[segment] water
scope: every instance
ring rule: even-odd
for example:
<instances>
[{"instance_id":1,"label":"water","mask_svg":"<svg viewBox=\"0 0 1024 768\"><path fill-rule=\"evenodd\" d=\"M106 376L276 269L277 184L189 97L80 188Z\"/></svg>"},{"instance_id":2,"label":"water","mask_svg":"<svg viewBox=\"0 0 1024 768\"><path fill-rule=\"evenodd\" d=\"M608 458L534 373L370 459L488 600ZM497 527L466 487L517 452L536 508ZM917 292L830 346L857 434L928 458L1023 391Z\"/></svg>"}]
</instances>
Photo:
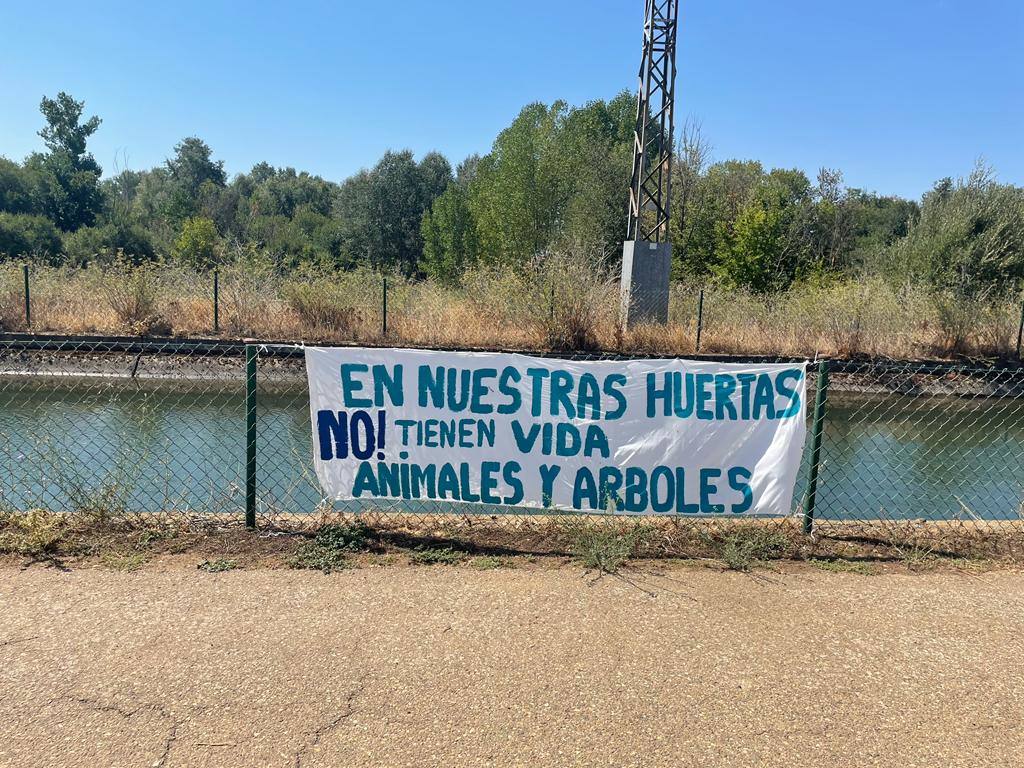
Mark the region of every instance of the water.
<instances>
[{"instance_id":1,"label":"water","mask_svg":"<svg viewBox=\"0 0 1024 768\"><path fill-rule=\"evenodd\" d=\"M243 391L238 387L182 384L175 388L145 388L131 381L46 383L0 379L0 504L12 508L76 509L93 507L115 510L146 511L174 510L206 514L239 514L244 507L245 420ZM831 394L819 489L818 516L823 519L921 518L928 519L1017 519L1024 494L1020 461L1024 455L1024 400L939 397L857 396ZM313 513L323 502L312 469L308 401L303 387L261 393L258 415L258 494L260 514ZM401 507L408 511L437 511L437 505L426 502ZM794 505L802 503L806 474L806 455ZM367 506L358 502L337 504L352 511ZM503 511L468 507L464 511Z\"/></svg>"}]
</instances>

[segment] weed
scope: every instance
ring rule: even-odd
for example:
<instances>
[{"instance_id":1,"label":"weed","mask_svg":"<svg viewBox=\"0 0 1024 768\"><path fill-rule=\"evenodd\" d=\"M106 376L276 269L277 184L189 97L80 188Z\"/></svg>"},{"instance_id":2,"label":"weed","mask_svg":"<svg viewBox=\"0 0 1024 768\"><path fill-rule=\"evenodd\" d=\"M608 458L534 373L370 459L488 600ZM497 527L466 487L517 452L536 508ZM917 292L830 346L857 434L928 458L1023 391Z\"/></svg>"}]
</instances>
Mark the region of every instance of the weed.
<instances>
[{"instance_id":1,"label":"weed","mask_svg":"<svg viewBox=\"0 0 1024 768\"><path fill-rule=\"evenodd\" d=\"M174 539L176 535L176 531L169 527L160 526L156 527L148 527L139 532L137 536L137 546L141 549L146 549L158 542Z\"/></svg>"},{"instance_id":2,"label":"weed","mask_svg":"<svg viewBox=\"0 0 1024 768\"><path fill-rule=\"evenodd\" d=\"M109 552L103 554L100 559L102 564L107 567L116 570L124 572L133 572L138 570L147 562L147 557L145 553L137 552L129 553Z\"/></svg>"},{"instance_id":3,"label":"weed","mask_svg":"<svg viewBox=\"0 0 1024 768\"><path fill-rule=\"evenodd\" d=\"M410 554L410 560L413 564L420 565L455 565L466 559L466 554L448 547L441 548L418 548Z\"/></svg>"},{"instance_id":4,"label":"weed","mask_svg":"<svg viewBox=\"0 0 1024 768\"><path fill-rule=\"evenodd\" d=\"M910 570L921 570L930 568L936 565L939 559L935 551L935 544L920 540L914 531L902 526L897 526L890 531L890 546L901 562Z\"/></svg>"},{"instance_id":5,"label":"weed","mask_svg":"<svg viewBox=\"0 0 1024 768\"><path fill-rule=\"evenodd\" d=\"M239 566L237 561L223 558L219 558L211 560L205 560L196 567L200 570L209 573L220 573L237 569Z\"/></svg>"},{"instance_id":6,"label":"weed","mask_svg":"<svg viewBox=\"0 0 1024 768\"><path fill-rule=\"evenodd\" d=\"M737 529L727 534L718 544L719 555L729 569L743 572L748 571L756 564L781 557L786 551L790 543L787 537L780 532L754 527Z\"/></svg>"},{"instance_id":7,"label":"weed","mask_svg":"<svg viewBox=\"0 0 1024 768\"><path fill-rule=\"evenodd\" d=\"M589 253L576 249L570 252L550 254L541 257L532 274L530 315L534 320L545 346L560 350L583 350L597 348L600 344L598 333L601 326L613 321L613 316L617 310L617 281L607 269L594 266L602 261ZM535 311L539 307L546 306L548 311Z\"/></svg>"},{"instance_id":8,"label":"weed","mask_svg":"<svg viewBox=\"0 0 1024 768\"><path fill-rule=\"evenodd\" d=\"M378 291L369 289L369 285L354 285L361 273L354 273L344 280L335 275L315 275L308 281L292 281L285 284L283 290L283 299L296 314L304 326L314 332L348 336L355 334L364 319L364 313L358 304L365 301L367 296L375 296ZM379 283L381 278L374 276L366 279Z\"/></svg>"},{"instance_id":9,"label":"weed","mask_svg":"<svg viewBox=\"0 0 1024 768\"><path fill-rule=\"evenodd\" d=\"M55 554L59 549L64 537L65 530L61 519L55 515L39 510L33 510L24 515L12 515L5 530L0 535L0 552L18 554L38 558Z\"/></svg>"},{"instance_id":10,"label":"weed","mask_svg":"<svg viewBox=\"0 0 1024 768\"><path fill-rule=\"evenodd\" d=\"M343 551L356 551L365 549L372 534L372 530L363 521L357 521L349 524L332 524L321 527L315 536L314 541L316 545L328 549Z\"/></svg>"},{"instance_id":11,"label":"weed","mask_svg":"<svg viewBox=\"0 0 1024 768\"><path fill-rule=\"evenodd\" d=\"M134 266L122 259L108 271L102 289L111 308L122 326L132 335L169 334L171 327L158 311L158 302L160 290L160 273L151 265Z\"/></svg>"},{"instance_id":12,"label":"weed","mask_svg":"<svg viewBox=\"0 0 1024 768\"><path fill-rule=\"evenodd\" d=\"M837 559L832 560L820 559L810 559L809 564L818 569L834 573L849 573L868 576L869 575L877 575L879 571L876 566L868 563Z\"/></svg>"},{"instance_id":13,"label":"weed","mask_svg":"<svg viewBox=\"0 0 1024 768\"><path fill-rule=\"evenodd\" d=\"M595 570L605 573L615 573L634 555L649 533L649 528L642 526L634 526L627 528L605 524L588 523L577 528L571 532L570 550L579 563L588 569Z\"/></svg>"},{"instance_id":14,"label":"weed","mask_svg":"<svg viewBox=\"0 0 1024 768\"><path fill-rule=\"evenodd\" d=\"M295 569L318 570L326 574L350 567L350 563L344 550L322 546L314 541L302 543L294 554L286 560L288 566Z\"/></svg>"}]
</instances>

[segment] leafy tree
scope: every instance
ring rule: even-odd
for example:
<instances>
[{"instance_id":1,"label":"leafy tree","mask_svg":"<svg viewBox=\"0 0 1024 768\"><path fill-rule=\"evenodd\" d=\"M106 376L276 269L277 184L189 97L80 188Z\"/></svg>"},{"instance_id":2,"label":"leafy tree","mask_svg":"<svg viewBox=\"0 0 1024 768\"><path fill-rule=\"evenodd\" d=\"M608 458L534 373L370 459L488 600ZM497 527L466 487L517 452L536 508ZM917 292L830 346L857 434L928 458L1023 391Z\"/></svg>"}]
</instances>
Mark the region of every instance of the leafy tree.
<instances>
[{"instance_id":1,"label":"leafy tree","mask_svg":"<svg viewBox=\"0 0 1024 768\"><path fill-rule=\"evenodd\" d=\"M635 121L635 97L625 91L609 102L594 101L573 110L563 103L528 105L497 138L490 153L465 170L470 175L468 205L475 221L481 252L487 260L520 265L551 248L571 245L608 254L617 250L625 234L628 175L632 158L632 133Z\"/></svg>"},{"instance_id":2,"label":"leafy tree","mask_svg":"<svg viewBox=\"0 0 1024 768\"><path fill-rule=\"evenodd\" d=\"M197 196L202 185L208 182L220 187L226 185L226 176L223 166L223 161L213 161L211 148L203 141L197 137L188 137L179 142L175 147L175 156L166 161L171 181L192 196Z\"/></svg>"},{"instance_id":3,"label":"leafy tree","mask_svg":"<svg viewBox=\"0 0 1024 768\"><path fill-rule=\"evenodd\" d=\"M31 180L20 165L0 156L0 211L12 213L32 213L33 209Z\"/></svg>"},{"instance_id":4,"label":"leafy tree","mask_svg":"<svg viewBox=\"0 0 1024 768\"><path fill-rule=\"evenodd\" d=\"M730 230L740 211L750 203L766 175L760 162L731 160L713 164L704 171L702 160L687 185L676 184L673 191L675 218L672 226L671 237L674 245L675 273L681 277L704 278L713 273L722 247L722 238ZM680 197L685 189L687 196L685 205Z\"/></svg>"},{"instance_id":5,"label":"leafy tree","mask_svg":"<svg viewBox=\"0 0 1024 768\"><path fill-rule=\"evenodd\" d=\"M325 216L330 214L335 193L335 187L321 178L304 172L298 173L292 168L277 170L261 164L266 167L258 167L249 175L247 196L253 213L259 215L280 215L293 218L297 209L301 207ZM241 177L232 185L239 188L243 185Z\"/></svg>"},{"instance_id":6,"label":"leafy tree","mask_svg":"<svg viewBox=\"0 0 1024 768\"><path fill-rule=\"evenodd\" d=\"M989 167L979 164L967 179L954 182L949 179L942 180L924 197L919 218L911 223L906 237L894 242L884 255L895 280L923 282L967 296L976 296L987 291L1008 291L1018 287L1024 278L1024 188L997 183Z\"/></svg>"},{"instance_id":7,"label":"leafy tree","mask_svg":"<svg viewBox=\"0 0 1024 768\"><path fill-rule=\"evenodd\" d=\"M742 194L745 198L732 218L719 218L715 223L716 241L712 270L725 284L761 292L785 288L808 267L806 246L800 226L800 215L810 204L810 182L803 172L777 169L752 179L750 186L744 186Z\"/></svg>"},{"instance_id":8,"label":"leafy tree","mask_svg":"<svg viewBox=\"0 0 1024 768\"><path fill-rule=\"evenodd\" d=\"M169 193L163 203L161 214L173 222L179 222L200 212L204 204L209 205L226 185L226 174L223 167L223 161L213 161L211 148L198 137L187 137L175 146L175 155L166 161L169 185Z\"/></svg>"},{"instance_id":9,"label":"leafy tree","mask_svg":"<svg viewBox=\"0 0 1024 768\"><path fill-rule=\"evenodd\" d=\"M343 256L348 265L363 261L380 268L399 269L409 275L417 273L422 250L421 222L425 213L451 180L451 167L437 155L428 155L418 164L410 151L388 152L373 169L362 171L345 182L338 191L333 211L338 223Z\"/></svg>"},{"instance_id":10,"label":"leafy tree","mask_svg":"<svg viewBox=\"0 0 1024 768\"><path fill-rule=\"evenodd\" d=\"M764 291L778 287L780 282L780 265L783 242L782 212L778 206L756 200L744 205L730 227L723 222L718 223L718 244L715 253L717 260L714 270L723 283L731 287L743 287L758 291Z\"/></svg>"},{"instance_id":11,"label":"leafy tree","mask_svg":"<svg viewBox=\"0 0 1024 768\"><path fill-rule=\"evenodd\" d=\"M556 141L557 173L561 180L559 186L566 196L555 240L561 246L575 245L588 252L620 253L620 243L625 239L628 204L626 191L631 170L636 106L634 94L623 91L610 102L593 101L580 108L569 110L560 126Z\"/></svg>"},{"instance_id":12,"label":"leafy tree","mask_svg":"<svg viewBox=\"0 0 1024 768\"><path fill-rule=\"evenodd\" d=\"M564 102L557 102L550 107L536 102L524 108L510 126L499 134L490 153L480 159L471 189L470 208L476 223L482 252L487 260L508 263L522 263L545 250L552 240L565 193L560 187L550 153L558 123L568 109Z\"/></svg>"},{"instance_id":13,"label":"leafy tree","mask_svg":"<svg viewBox=\"0 0 1024 768\"><path fill-rule=\"evenodd\" d=\"M479 259L479 248L475 225L468 203L468 193L464 185L457 182L450 185L447 189L434 203L430 211L424 215L422 226L423 248L422 268L430 276L445 283L454 284L458 282L465 269Z\"/></svg>"},{"instance_id":14,"label":"leafy tree","mask_svg":"<svg viewBox=\"0 0 1024 768\"><path fill-rule=\"evenodd\" d=\"M76 101L61 91L55 100L43 97L40 108L48 124L39 133L49 151L45 154L33 153L26 162L26 170L32 179L34 208L52 221L62 230L69 231L92 224L103 207L103 198L99 185L101 169L91 154L86 151L87 140L98 128L101 122L95 115L82 123L83 102Z\"/></svg>"}]
</instances>

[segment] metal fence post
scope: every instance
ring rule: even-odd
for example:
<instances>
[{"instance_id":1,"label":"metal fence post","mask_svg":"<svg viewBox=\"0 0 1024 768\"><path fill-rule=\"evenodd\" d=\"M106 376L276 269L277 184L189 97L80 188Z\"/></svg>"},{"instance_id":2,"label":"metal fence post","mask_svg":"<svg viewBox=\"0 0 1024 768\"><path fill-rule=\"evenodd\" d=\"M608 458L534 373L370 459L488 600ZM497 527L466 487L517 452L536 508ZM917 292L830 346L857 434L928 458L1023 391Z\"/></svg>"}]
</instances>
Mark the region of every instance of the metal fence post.
<instances>
[{"instance_id":1,"label":"metal fence post","mask_svg":"<svg viewBox=\"0 0 1024 768\"><path fill-rule=\"evenodd\" d=\"M1021 356L1022 339L1024 341L1024 302L1022 302L1021 315L1016 348L1016 356L1019 360Z\"/></svg>"},{"instance_id":2,"label":"metal fence post","mask_svg":"<svg viewBox=\"0 0 1024 768\"><path fill-rule=\"evenodd\" d=\"M700 352L702 336L703 321L704 299L704 289L700 289L699 294L697 314L696 340L695 345L696 354Z\"/></svg>"},{"instance_id":3,"label":"metal fence post","mask_svg":"<svg viewBox=\"0 0 1024 768\"><path fill-rule=\"evenodd\" d=\"M256 525L256 442L257 376L258 347L253 345L246 345L246 468L245 472L246 480L246 502L245 519L247 528L254 529Z\"/></svg>"},{"instance_id":4,"label":"metal fence post","mask_svg":"<svg viewBox=\"0 0 1024 768\"><path fill-rule=\"evenodd\" d=\"M29 266L26 262L23 266L24 288L24 298L25 320L27 329L31 329L32 322L31 317L31 298L30 291Z\"/></svg>"},{"instance_id":5,"label":"metal fence post","mask_svg":"<svg viewBox=\"0 0 1024 768\"><path fill-rule=\"evenodd\" d=\"M809 536L813 530L820 462L820 454L827 407L828 372L828 362L823 360L819 362L815 407L813 419L811 459L803 523L803 532Z\"/></svg>"},{"instance_id":6,"label":"metal fence post","mask_svg":"<svg viewBox=\"0 0 1024 768\"><path fill-rule=\"evenodd\" d=\"M215 267L213 275L213 333L217 336L219 333L220 328L219 319L219 269Z\"/></svg>"},{"instance_id":7,"label":"metal fence post","mask_svg":"<svg viewBox=\"0 0 1024 768\"><path fill-rule=\"evenodd\" d=\"M386 337L388 333L388 294L387 279L385 275L383 278L382 293L382 335Z\"/></svg>"}]
</instances>

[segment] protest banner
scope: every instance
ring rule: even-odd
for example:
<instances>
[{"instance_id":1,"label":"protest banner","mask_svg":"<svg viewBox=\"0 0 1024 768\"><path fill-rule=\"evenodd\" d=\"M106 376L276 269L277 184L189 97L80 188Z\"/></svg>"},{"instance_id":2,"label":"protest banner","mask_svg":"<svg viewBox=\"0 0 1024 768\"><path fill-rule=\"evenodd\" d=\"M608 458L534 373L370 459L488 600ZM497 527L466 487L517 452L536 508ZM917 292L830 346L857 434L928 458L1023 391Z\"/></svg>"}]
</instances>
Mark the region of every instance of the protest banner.
<instances>
[{"instance_id":1,"label":"protest banner","mask_svg":"<svg viewBox=\"0 0 1024 768\"><path fill-rule=\"evenodd\" d=\"M581 361L533 357L521 354L313 347L306 349L315 469L327 499L429 500L589 512L696 516L789 514L806 434L806 366L802 364L731 364L673 359Z\"/></svg>"}]
</instances>

